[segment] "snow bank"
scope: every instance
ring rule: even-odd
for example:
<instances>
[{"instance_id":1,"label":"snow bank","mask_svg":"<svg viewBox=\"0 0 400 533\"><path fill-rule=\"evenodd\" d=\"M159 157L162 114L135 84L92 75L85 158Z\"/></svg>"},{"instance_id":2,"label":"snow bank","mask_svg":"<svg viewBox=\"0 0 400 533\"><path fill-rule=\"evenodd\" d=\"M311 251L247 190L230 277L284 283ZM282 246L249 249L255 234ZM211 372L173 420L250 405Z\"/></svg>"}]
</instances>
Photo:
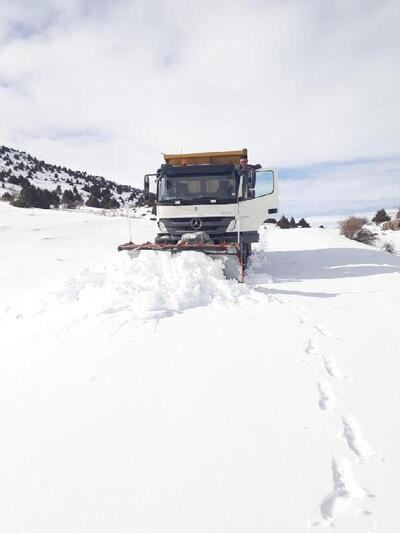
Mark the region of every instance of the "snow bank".
<instances>
[{"instance_id":1,"label":"snow bank","mask_svg":"<svg viewBox=\"0 0 400 533\"><path fill-rule=\"evenodd\" d=\"M223 302L235 302L242 296L248 293L248 289L233 280L226 280L223 273L224 263L220 260L214 260L202 254L191 252L176 254L153 251L140 252L137 257L131 258L129 252L121 253L110 265L97 269L84 270L80 275L70 279L57 297L59 301L69 303L84 314L110 314L122 312L129 313L130 319L150 319L163 317L195 307L207 305L216 300Z\"/></svg>"}]
</instances>

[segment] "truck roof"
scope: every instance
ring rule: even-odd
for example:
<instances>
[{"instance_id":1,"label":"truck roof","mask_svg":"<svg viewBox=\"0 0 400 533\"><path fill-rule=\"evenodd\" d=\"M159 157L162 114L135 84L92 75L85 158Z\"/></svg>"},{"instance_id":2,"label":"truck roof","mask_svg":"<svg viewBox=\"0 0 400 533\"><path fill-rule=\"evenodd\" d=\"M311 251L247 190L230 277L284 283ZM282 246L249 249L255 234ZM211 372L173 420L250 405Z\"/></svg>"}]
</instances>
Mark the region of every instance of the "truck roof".
<instances>
[{"instance_id":1,"label":"truck roof","mask_svg":"<svg viewBox=\"0 0 400 533\"><path fill-rule=\"evenodd\" d=\"M240 158L245 157L247 158L247 148L241 148L243 149L233 151L213 152L190 153L184 154L163 154L165 161L168 165L179 166L206 164L231 164L235 165L239 164Z\"/></svg>"}]
</instances>

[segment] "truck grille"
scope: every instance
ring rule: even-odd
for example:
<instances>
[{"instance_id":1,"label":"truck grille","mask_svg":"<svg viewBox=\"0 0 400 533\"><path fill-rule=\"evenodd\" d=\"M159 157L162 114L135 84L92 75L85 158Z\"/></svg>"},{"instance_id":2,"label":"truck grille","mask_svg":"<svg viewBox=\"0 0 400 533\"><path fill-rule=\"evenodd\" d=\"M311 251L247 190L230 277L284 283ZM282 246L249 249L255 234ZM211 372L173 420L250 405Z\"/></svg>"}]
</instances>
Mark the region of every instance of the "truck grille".
<instances>
[{"instance_id":1,"label":"truck grille","mask_svg":"<svg viewBox=\"0 0 400 533\"><path fill-rule=\"evenodd\" d=\"M231 221L234 220L234 217L192 217L190 218L181 218L159 219L165 226L169 234L169 235L179 237L186 233L197 231L206 231L211 237L221 235L225 233L228 226ZM201 220L201 227L199 228L193 226L191 222Z\"/></svg>"}]
</instances>

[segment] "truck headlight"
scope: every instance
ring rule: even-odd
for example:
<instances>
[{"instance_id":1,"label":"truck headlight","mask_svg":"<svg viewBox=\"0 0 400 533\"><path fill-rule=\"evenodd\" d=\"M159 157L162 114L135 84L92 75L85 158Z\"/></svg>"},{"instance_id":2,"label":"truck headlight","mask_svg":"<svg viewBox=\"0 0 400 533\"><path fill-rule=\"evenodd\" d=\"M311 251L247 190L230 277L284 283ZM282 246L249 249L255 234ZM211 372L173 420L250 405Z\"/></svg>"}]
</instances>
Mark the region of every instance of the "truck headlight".
<instances>
[{"instance_id":1,"label":"truck headlight","mask_svg":"<svg viewBox=\"0 0 400 533\"><path fill-rule=\"evenodd\" d=\"M163 222L159 221L158 222L158 227L160 231L160 232L164 233L167 233L167 230Z\"/></svg>"}]
</instances>

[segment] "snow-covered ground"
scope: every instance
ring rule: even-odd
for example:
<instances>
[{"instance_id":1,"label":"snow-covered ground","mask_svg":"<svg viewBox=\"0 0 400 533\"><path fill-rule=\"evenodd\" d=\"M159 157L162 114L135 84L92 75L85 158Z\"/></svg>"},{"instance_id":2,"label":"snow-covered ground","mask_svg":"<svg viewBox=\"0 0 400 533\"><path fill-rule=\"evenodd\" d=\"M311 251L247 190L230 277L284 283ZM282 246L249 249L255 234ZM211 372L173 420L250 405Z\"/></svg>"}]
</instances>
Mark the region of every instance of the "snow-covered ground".
<instances>
[{"instance_id":1,"label":"snow-covered ground","mask_svg":"<svg viewBox=\"0 0 400 533\"><path fill-rule=\"evenodd\" d=\"M331 524L340 533L376 532L397 533L400 529L400 499L399 350L400 258L348 240L333 231L321 229L267 230L254 254L245 285L224 279L220 262L192 253L172 256L149 251L132 260L126 253L116 253L116 245L129 239L127 219L79 212L26 210L0 205L1 304L0 441L0 531L16 533L127 532L251 532L295 533L324 531ZM141 216L131 222L135 242L153 238L155 223Z\"/></svg>"},{"instance_id":2,"label":"snow-covered ground","mask_svg":"<svg viewBox=\"0 0 400 533\"><path fill-rule=\"evenodd\" d=\"M376 242L374 243L374 247L379 248L383 248L386 244L390 244L393 249L395 254L400 255L400 231L386 230L382 230L382 224L377 224L370 222L376 213L377 212L363 212L359 213L355 213L353 216L367 219L367 225L364 227L376 235ZM306 218L313 228L323 226L328 229L339 232L339 221L344 220L351 215L324 215L319 216L311 216ZM390 216L391 220L395 220L398 209L387 209L386 212Z\"/></svg>"}]
</instances>

